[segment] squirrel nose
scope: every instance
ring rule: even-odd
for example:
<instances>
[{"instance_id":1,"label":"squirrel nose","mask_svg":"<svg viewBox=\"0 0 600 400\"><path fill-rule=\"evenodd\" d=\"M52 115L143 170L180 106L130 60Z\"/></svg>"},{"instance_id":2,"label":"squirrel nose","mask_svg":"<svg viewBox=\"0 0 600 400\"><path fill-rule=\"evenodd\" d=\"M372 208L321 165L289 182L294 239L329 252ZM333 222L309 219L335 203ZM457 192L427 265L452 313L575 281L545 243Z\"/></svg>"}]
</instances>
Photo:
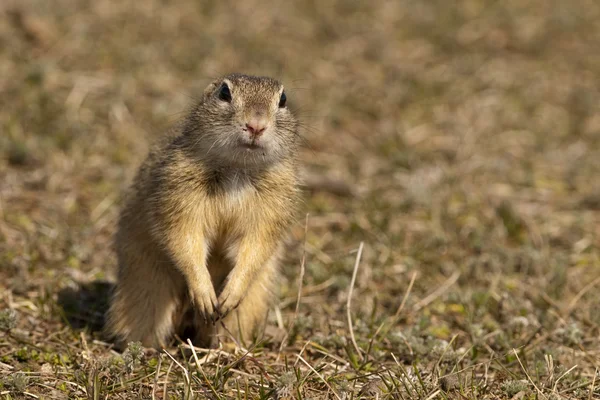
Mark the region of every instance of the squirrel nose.
<instances>
[{"instance_id":1,"label":"squirrel nose","mask_svg":"<svg viewBox=\"0 0 600 400\"><path fill-rule=\"evenodd\" d=\"M257 119L253 119L245 124L245 125L251 136L256 137L258 137L262 135L262 134L265 130L267 126L266 122L262 120Z\"/></svg>"}]
</instances>

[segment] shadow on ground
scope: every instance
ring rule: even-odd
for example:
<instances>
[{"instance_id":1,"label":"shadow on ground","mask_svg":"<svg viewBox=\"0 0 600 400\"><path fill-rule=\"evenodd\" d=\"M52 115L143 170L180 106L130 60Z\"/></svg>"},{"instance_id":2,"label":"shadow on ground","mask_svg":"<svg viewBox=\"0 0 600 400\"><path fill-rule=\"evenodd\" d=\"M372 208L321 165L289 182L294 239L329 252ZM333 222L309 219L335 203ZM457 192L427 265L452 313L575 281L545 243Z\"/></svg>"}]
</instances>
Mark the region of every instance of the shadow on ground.
<instances>
[{"instance_id":1,"label":"shadow on ground","mask_svg":"<svg viewBox=\"0 0 600 400\"><path fill-rule=\"evenodd\" d=\"M88 329L92 332L99 333L103 331L105 320L105 313L108 308L110 295L114 285L111 281L98 280L85 284L81 284L75 288L66 288L60 291L58 295L58 304L64 312L64 316L73 329Z\"/></svg>"}]
</instances>

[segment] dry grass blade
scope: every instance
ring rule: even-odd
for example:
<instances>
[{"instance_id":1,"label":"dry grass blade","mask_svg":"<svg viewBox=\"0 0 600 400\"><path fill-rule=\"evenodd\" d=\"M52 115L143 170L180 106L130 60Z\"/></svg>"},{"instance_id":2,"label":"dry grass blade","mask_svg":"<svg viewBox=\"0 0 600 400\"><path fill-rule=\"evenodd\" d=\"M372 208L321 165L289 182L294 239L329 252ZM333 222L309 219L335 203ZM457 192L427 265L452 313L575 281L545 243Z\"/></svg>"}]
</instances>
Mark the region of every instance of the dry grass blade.
<instances>
[{"instance_id":1,"label":"dry grass blade","mask_svg":"<svg viewBox=\"0 0 600 400\"><path fill-rule=\"evenodd\" d=\"M361 242L359 246L354 266L353 271L352 277L348 294L346 307L347 309L347 321L351 340L356 351L360 359L363 360L363 356L361 351L357 343L355 338L354 331L352 323L351 310L351 302L353 290L355 283L358 269L363 250L364 242Z\"/></svg>"},{"instance_id":2,"label":"dry grass blade","mask_svg":"<svg viewBox=\"0 0 600 400\"><path fill-rule=\"evenodd\" d=\"M521 361L518 355L517 349L513 349L513 352L516 357L519 364L520 365L522 370L525 374L530 383L531 383L538 393L542 398L547 399L547 398L543 393L533 381Z\"/></svg>"},{"instance_id":3,"label":"dry grass blade","mask_svg":"<svg viewBox=\"0 0 600 400\"><path fill-rule=\"evenodd\" d=\"M341 400L341 398L337 393L324 378L321 374L312 367L302 356L298 355L297 354L297 359L298 359L304 363L309 369L319 377L321 381L325 384L338 400Z\"/></svg>"},{"instance_id":4,"label":"dry grass blade","mask_svg":"<svg viewBox=\"0 0 600 400\"><path fill-rule=\"evenodd\" d=\"M156 371L154 381L152 387L151 398L154 400L159 377L161 369L162 361L162 356L159 355L158 360L158 364L156 368Z\"/></svg>"},{"instance_id":5,"label":"dry grass blade","mask_svg":"<svg viewBox=\"0 0 600 400\"><path fill-rule=\"evenodd\" d=\"M596 368L593 376L588 397L588 400L591 400L594 392L596 378L598 374L598 369Z\"/></svg>"},{"instance_id":6,"label":"dry grass blade","mask_svg":"<svg viewBox=\"0 0 600 400\"><path fill-rule=\"evenodd\" d=\"M185 379L187 384L190 385L191 382L190 381L189 371L180 363L169 353L165 350L162 351L180 368L183 371Z\"/></svg>"},{"instance_id":7,"label":"dry grass blade","mask_svg":"<svg viewBox=\"0 0 600 400\"><path fill-rule=\"evenodd\" d=\"M306 243L308 231L308 226L309 214L306 214L304 236L302 258L300 266L300 274L298 284L298 290L296 303L294 311L294 316L288 329L288 335L298 315L301 301L303 284L305 272L306 252Z\"/></svg>"},{"instance_id":8,"label":"dry grass blade","mask_svg":"<svg viewBox=\"0 0 600 400\"><path fill-rule=\"evenodd\" d=\"M438 390L435 391L428 396L425 400L432 400L438 396L438 394L442 391L438 389Z\"/></svg>"},{"instance_id":9,"label":"dry grass blade","mask_svg":"<svg viewBox=\"0 0 600 400\"><path fill-rule=\"evenodd\" d=\"M220 398L220 396L217 392L205 373L203 368L199 361L195 348L192 343L190 339L188 337L187 342L187 343L192 352L196 365L202 376L205 382L208 386L212 393L218 398Z\"/></svg>"},{"instance_id":10,"label":"dry grass blade","mask_svg":"<svg viewBox=\"0 0 600 400\"><path fill-rule=\"evenodd\" d=\"M455 271L442 285L433 292L420 301L415 304L414 309L415 312L425 307L442 295L453 285L454 285L460 276L460 271Z\"/></svg>"},{"instance_id":11,"label":"dry grass blade","mask_svg":"<svg viewBox=\"0 0 600 400\"><path fill-rule=\"evenodd\" d=\"M305 272L306 254L306 244L308 229L309 214L306 214L305 223L302 257L300 265L300 272L298 280L298 289L295 308L293 317L290 322L285 336L281 342L278 356L277 360L278 360L284 346L293 328L299 313L300 306Z\"/></svg>"},{"instance_id":12,"label":"dry grass blade","mask_svg":"<svg viewBox=\"0 0 600 400\"><path fill-rule=\"evenodd\" d=\"M404 308L411 291L417 275L417 272L413 272L409 285L397 310L395 314L394 315L394 319L397 319Z\"/></svg>"},{"instance_id":13,"label":"dry grass blade","mask_svg":"<svg viewBox=\"0 0 600 400\"><path fill-rule=\"evenodd\" d=\"M172 369L172 367L174 363L175 362L171 361L165 375L165 379L163 389L163 394L162 398L165 399L167 398L167 391L170 373Z\"/></svg>"},{"instance_id":14,"label":"dry grass blade","mask_svg":"<svg viewBox=\"0 0 600 400\"><path fill-rule=\"evenodd\" d=\"M600 277L597 277L597 278L590 282L576 294L576 295L570 302L565 313L566 315L570 314L577 304L580 299L591 289L599 283L600 283Z\"/></svg>"},{"instance_id":15,"label":"dry grass blade","mask_svg":"<svg viewBox=\"0 0 600 400\"><path fill-rule=\"evenodd\" d=\"M557 378L553 387L553 389L556 393L559 381L566 376L578 366L576 365L574 365L574 366L570 368Z\"/></svg>"}]
</instances>

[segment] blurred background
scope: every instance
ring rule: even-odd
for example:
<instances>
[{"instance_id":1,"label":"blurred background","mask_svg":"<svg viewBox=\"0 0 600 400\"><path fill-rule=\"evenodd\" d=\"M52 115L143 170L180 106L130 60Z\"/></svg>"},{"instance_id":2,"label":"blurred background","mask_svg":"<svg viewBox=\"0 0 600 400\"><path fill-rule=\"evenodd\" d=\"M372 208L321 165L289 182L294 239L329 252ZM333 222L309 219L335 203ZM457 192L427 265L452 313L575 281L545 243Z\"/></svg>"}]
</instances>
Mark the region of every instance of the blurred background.
<instances>
[{"instance_id":1,"label":"blurred background","mask_svg":"<svg viewBox=\"0 0 600 400\"><path fill-rule=\"evenodd\" d=\"M63 345L49 343L49 352L61 353L77 334L65 327L65 306L56 303L66 289L72 291L71 317L88 326L101 325L103 303L80 288L111 277L115 262L110 243L122 195L151 142L182 116L212 78L232 71L272 76L284 82L290 107L299 115L306 144L301 156L306 185L305 206L291 235L279 307L270 324L281 329L293 320L294 329L283 347L292 354L309 339L343 360L359 358L381 365L397 365L389 353L405 364L415 363L430 375L431 395L441 375L431 365L446 357L478 374L489 373L488 392L511 396L523 390L535 393L514 356L501 358L499 368L494 357L518 348L539 389L567 396L592 396L588 384L599 366L600 282L600 4L592 0L480 0L266 1L130 0L3 0L0 4L0 289L0 308L17 310L16 327L31 344L46 340L48 332L61 332ZM358 243L365 245L356 281L352 309L358 352L350 345L345 309ZM24 343L5 335L2 363L38 371L43 362L13 353ZM300 260L306 254L303 296L298 315L294 317ZM276 377L284 373L268 353L281 348L273 343L262 360ZM547 353L563 372L578 364L553 390L557 372L547 365ZM92 350L105 357L107 348L97 343ZM315 394L325 386L318 378L314 380ZM402 302L398 318L386 326ZM324 367L325 376L339 377Z\"/></svg>"}]
</instances>

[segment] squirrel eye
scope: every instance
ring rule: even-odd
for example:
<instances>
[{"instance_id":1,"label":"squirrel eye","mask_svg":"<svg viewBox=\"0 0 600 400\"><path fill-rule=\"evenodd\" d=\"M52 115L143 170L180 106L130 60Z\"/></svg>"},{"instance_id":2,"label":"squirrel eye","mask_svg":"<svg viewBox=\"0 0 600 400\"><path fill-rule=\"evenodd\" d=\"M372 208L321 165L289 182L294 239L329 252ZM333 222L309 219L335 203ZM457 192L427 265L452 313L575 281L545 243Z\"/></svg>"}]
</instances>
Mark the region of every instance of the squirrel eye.
<instances>
[{"instance_id":1,"label":"squirrel eye","mask_svg":"<svg viewBox=\"0 0 600 400\"><path fill-rule=\"evenodd\" d=\"M230 90L227 84L223 83L220 88L218 96L220 100L230 103L232 100L232 98Z\"/></svg>"},{"instance_id":2,"label":"squirrel eye","mask_svg":"<svg viewBox=\"0 0 600 400\"><path fill-rule=\"evenodd\" d=\"M286 106L286 102L287 98L285 92L282 92L279 103L279 108L284 108Z\"/></svg>"}]
</instances>

